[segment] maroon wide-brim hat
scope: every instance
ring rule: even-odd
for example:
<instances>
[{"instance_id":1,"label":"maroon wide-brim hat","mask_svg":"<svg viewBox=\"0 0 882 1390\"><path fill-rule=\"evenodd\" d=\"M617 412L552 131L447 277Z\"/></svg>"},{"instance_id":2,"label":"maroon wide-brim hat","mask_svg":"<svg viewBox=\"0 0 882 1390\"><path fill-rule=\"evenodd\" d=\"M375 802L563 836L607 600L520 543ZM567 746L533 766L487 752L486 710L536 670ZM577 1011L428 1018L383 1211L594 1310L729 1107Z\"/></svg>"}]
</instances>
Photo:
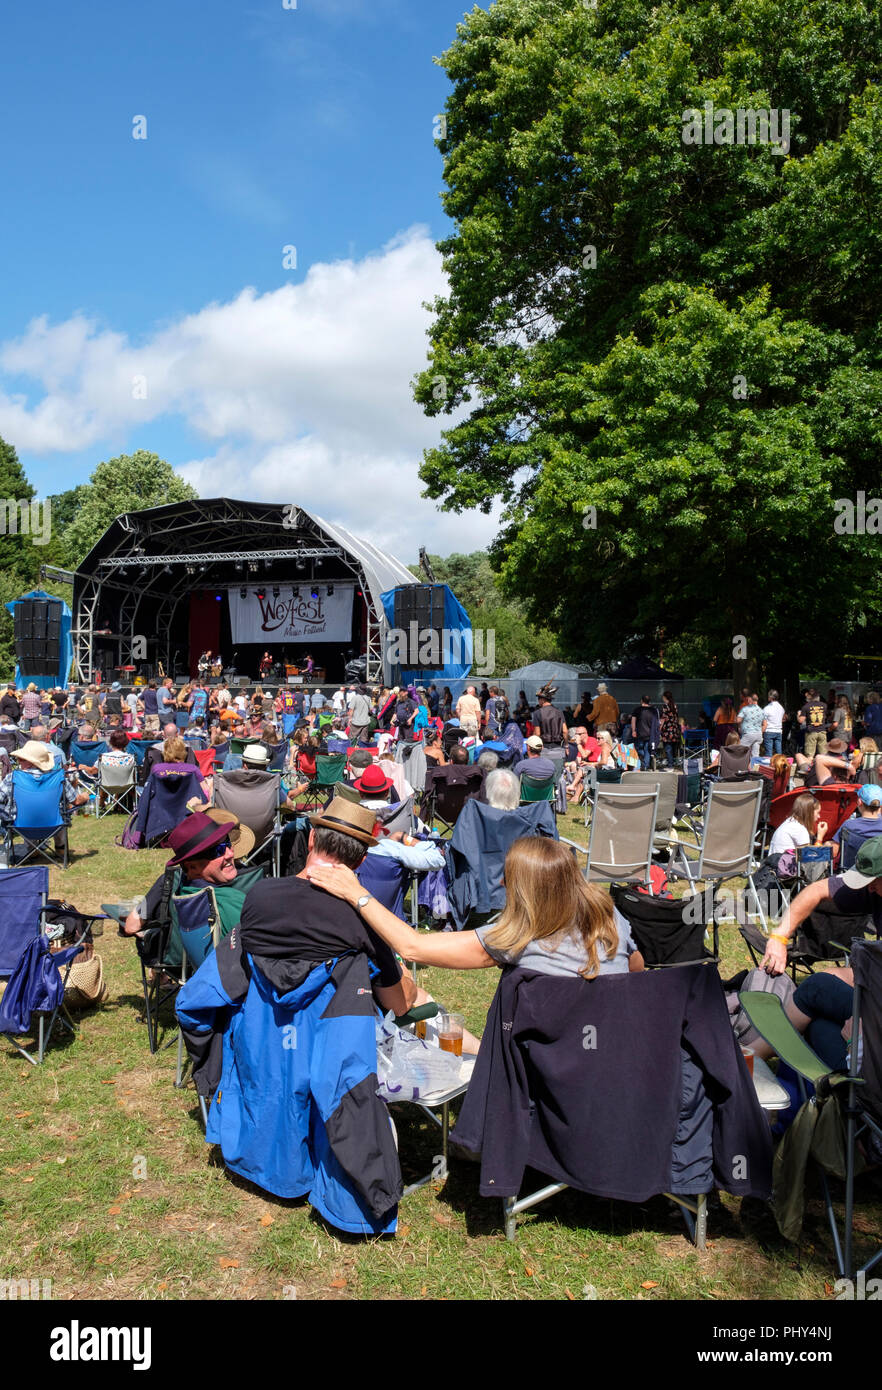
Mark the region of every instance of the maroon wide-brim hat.
<instances>
[{"instance_id":1,"label":"maroon wide-brim hat","mask_svg":"<svg viewBox=\"0 0 882 1390\"><path fill-rule=\"evenodd\" d=\"M203 812L198 812L187 816L185 820L173 829L161 843L161 847L173 849L174 857L167 862L167 867L178 867L188 859L203 856L212 848L230 835L230 825L226 823L219 823Z\"/></svg>"}]
</instances>

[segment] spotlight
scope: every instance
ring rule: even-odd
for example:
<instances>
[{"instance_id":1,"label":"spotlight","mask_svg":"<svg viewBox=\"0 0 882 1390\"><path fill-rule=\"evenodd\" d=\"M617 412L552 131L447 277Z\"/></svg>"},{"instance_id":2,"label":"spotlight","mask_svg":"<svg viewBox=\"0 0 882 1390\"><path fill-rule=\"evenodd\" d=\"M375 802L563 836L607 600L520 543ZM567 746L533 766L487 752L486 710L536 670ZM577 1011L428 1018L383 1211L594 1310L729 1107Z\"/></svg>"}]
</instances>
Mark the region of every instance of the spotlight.
<instances>
[{"instance_id":1,"label":"spotlight","mask_svg":"<svg viewBox=\"0 0 882 1390\"><path fill-rule=\"evenodd\" d=\"M164 574L172 575L173 571L170 565L166 564L163 571Z\"/></svg>"},{"instance_id":2,"label":"spotlight","mask_svg":"<svg viewBox=\"0 0 882 1390\"><path fill-rule=\"evenodd\" d=\"M195 572L194 565L188 564L185 568L186 574L191 577Z\"/></svg>"},{"instance_id":3,"label":"spotlight","mask_svg":"<svg viewBox=\"0 0 882 1390\"><path fill-rule=\"evenodd\" d=\"M278 599L280 595L280 589L278 585L274 585L272 589L272 594L274 599Z\"/></svg>"},{"instance_id":4,"label":"spotlight","mask_svg":"<svg viewBox=\"0 0 882 1390\"><path fill-rule=\"evenodd\" d=\"M220 594L216 594L215 597L215 601L220 602L222 601L222 595Z\"/></svg>"},{"instance_id":5,"label":"spotlight","mask_svg":"<svg viewBox=\"0 0 882 1390\"><path fill-rule=\"evenodd\" d=\"M299 586L292 586L292 596L294 599L299 601L300 595L300 591Z\"/></svg>"},{"instance_id":6,"label":"spotlight","mask_svg":"<svg viewBox=\"0 0 882 1390\"><path fill-rule=\"evenodd\" d=\"M327 584L327 597L333 596L334 592L334 584Z\"/></svg>"},{"instance_id":7,"label":"spotlight","mask_svg":"<svg viewBox=\"0 0 882 1390\"><path fill-rule=\"evenodd\" d=\"M305 569L306 565L306 561L301 557L296 560L296 567L299 571Z\"/></svg>"},{"instance_id":8,"label":"spotlight","mask_svg":"<svg viewBox=\"0 0 882 1390\"><path fill-rule=\"evenodd\" d=\"M265 598L265 591L262 587L256 590L256 594L259 600L263 601Z\"/></svg>"},{"instance_id":9,"label":"spotlight","mask_svg":"<svg viewBox=\"0 0 882 1390\"><path fill-rule=\"evenodd\" d=\"M311 590L311 598L316 600L319 596L319 592L317 587L314 584Z\"/></svg>"},{"instance_id":10,"label":"spotlight","mask_svg":"<svg viewBox=\"0 0 882 1390\"><path fill-rule=\"evenodd\" d=\"M240 598L244 600L247 598L247 588L243 586L239 589Z\"/></svg>"}]
</instances>

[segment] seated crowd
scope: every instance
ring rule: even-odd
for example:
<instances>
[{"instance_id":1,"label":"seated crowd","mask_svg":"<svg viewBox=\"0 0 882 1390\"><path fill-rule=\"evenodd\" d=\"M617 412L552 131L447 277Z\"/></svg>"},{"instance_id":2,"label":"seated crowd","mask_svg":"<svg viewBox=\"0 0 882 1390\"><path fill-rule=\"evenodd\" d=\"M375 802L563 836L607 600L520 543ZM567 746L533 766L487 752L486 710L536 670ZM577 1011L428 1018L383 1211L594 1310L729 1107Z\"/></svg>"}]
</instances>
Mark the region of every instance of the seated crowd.
<instances>
[{"instance_id":1,"label":"seated crowd","mask_svg":"<svg viewBox=\"0 0 882 1390\"><path fill-rule=\"evenodd\" d=\"M169 678L134 691L88 689L82 694L9 690L0 701L0 720L21 733L21 745L7 749L0 785L0 823L15 822L15 770L38 778L63 767L59 811L64 825L101 790L101 765L126 770L145 788L162 775L193 778L199 791L155 840L172 852L165 868L119 925L145 948L152 927L175 902L207 892L213 906L216 945L178 994L178 1013L195 1059L205 1034L229 1029L230 1009L246 1008L249 972L255 969L273 1009L316 1006L310 1028L349 1013L327 1009L328 970L342 989L341 961L359 962L357 1015L407 1015L435 1003L403 967L410 962L452 970L518 967L534 974L586 980L643 973L644 959L609 890L587 881L568 845L539 830L516 837L500 862L505 904L496 918L467 929L416 933L401 909L406 889L445 878L451 855L433 823L447 788L510 824L537 786L560 792L562 806L583 800L596 773L674 763L686 729L670 691L658 710L646 696L625 718L604 683L567 713L554 706L554 687L544 687L531 708L523 691L514 711L499 687L468 687L455 701L448 688L342 686L330 697L310 689L255 690L250 697L192 682L177 691ZM762 748L777 790L805 786L771 839L771 859L826 841L829 828L810 789L846 781L859 785L856 815L831 837L834 873L799 891L768 940L761 968L772 977L787 970L788 944L819 904L845 915L863 914L882 929L882 787L875 782L876 735L857 735L849 707L824 704L809 690L793 725L805 740L791 762L782 750L783 711L773 689L762 707L755 695L721 702L712 717L716 746L711 772L725 776L731 751L746 749L746 767L756 766ZM853 980L848 966L818 971L796 989L787 1014L832 1070L846 1067ZM235 1109L241 1153L233 1155L226 1116L210 1119L209 1136L222 1143L228 1166L285 1197L307 1189L293 1169L280 1175L266 1155L250 1167L262 1140L248 1098L226 1085L227 1115ZM270 786L276 825L264 843L242 811L215 804L219 787L233 791ZM168 952L151 963L160 972L179 964ZM477 1054L481 1040L464 1032L464 1052ZM279 872L271 873L275 841L280 841ZM248 1046L244 1013L236 1047ZM345 1092L363 1098L364 1077ZM377 1212L372 1230L387 1229Z\"/></svg>"}]
</instances>

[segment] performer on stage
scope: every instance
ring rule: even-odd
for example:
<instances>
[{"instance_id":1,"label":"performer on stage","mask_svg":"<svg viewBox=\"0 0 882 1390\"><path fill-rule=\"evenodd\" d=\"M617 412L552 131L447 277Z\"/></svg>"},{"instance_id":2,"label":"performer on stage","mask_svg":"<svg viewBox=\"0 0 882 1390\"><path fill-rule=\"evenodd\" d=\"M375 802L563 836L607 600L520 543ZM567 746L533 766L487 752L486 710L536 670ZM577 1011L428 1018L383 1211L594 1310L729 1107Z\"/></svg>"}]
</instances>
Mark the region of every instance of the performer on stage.
<instances>
[{"instance_id":1,"label":"performer on stage","mask_svg":"<svg viewBox=\"0 0 882 1390\"><path fill-rule=\"evenodd\" d=\"M210 649L202 653L197 664L197 669L200 679L207 679L211 671L212 654Z\"/></svg>"},{"instance_id":2,"label":"performer on stage","mask_svg":"<svg viewBox=\"0 0 882 1390\"><path fill-rule=\"evenodd\" d=\"M268 651L265 651L260 663L259 669L261 681L266 680L271 673L273 664L273 660Z\"/></svg>"},{"instance_id":3,"label":"performer on stage","mask_svg":"<svg viewBox=\"0 0 882 1390\"><path fill-rule=\"evenodd\" d=\"M307 654L305 664L304 678L306 683L311 682L314 668L314 664L313 659L310 654Z\"/></svg>"}]
</instances>

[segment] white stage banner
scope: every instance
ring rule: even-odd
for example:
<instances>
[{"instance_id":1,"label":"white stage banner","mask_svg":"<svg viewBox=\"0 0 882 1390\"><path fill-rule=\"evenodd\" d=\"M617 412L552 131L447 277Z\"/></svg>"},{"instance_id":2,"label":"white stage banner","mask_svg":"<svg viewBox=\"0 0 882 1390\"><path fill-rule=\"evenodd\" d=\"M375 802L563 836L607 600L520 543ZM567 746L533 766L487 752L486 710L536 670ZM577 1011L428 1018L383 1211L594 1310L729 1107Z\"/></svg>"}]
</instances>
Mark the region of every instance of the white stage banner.
<instances>
[{"instance_id":1,"label":"white stage banner","mask_svg":"<svg viewBox=\"0 0 882 1390\"><path fill-rule=\"evenodd\" d=\"M280 597L272 598L272 584L265 586L262 599L254 588L249 587L244 599L238 589L228 590L233 645L252 643L268 645L308 641L350 643L352 634L352 618L355 584L334 582L332 595L328 595L326 583L317 584L318 598L310 597L309 582L300 586L300 598L293 597L291 584L280 586Z\"/></svg>"}]
</instances>

